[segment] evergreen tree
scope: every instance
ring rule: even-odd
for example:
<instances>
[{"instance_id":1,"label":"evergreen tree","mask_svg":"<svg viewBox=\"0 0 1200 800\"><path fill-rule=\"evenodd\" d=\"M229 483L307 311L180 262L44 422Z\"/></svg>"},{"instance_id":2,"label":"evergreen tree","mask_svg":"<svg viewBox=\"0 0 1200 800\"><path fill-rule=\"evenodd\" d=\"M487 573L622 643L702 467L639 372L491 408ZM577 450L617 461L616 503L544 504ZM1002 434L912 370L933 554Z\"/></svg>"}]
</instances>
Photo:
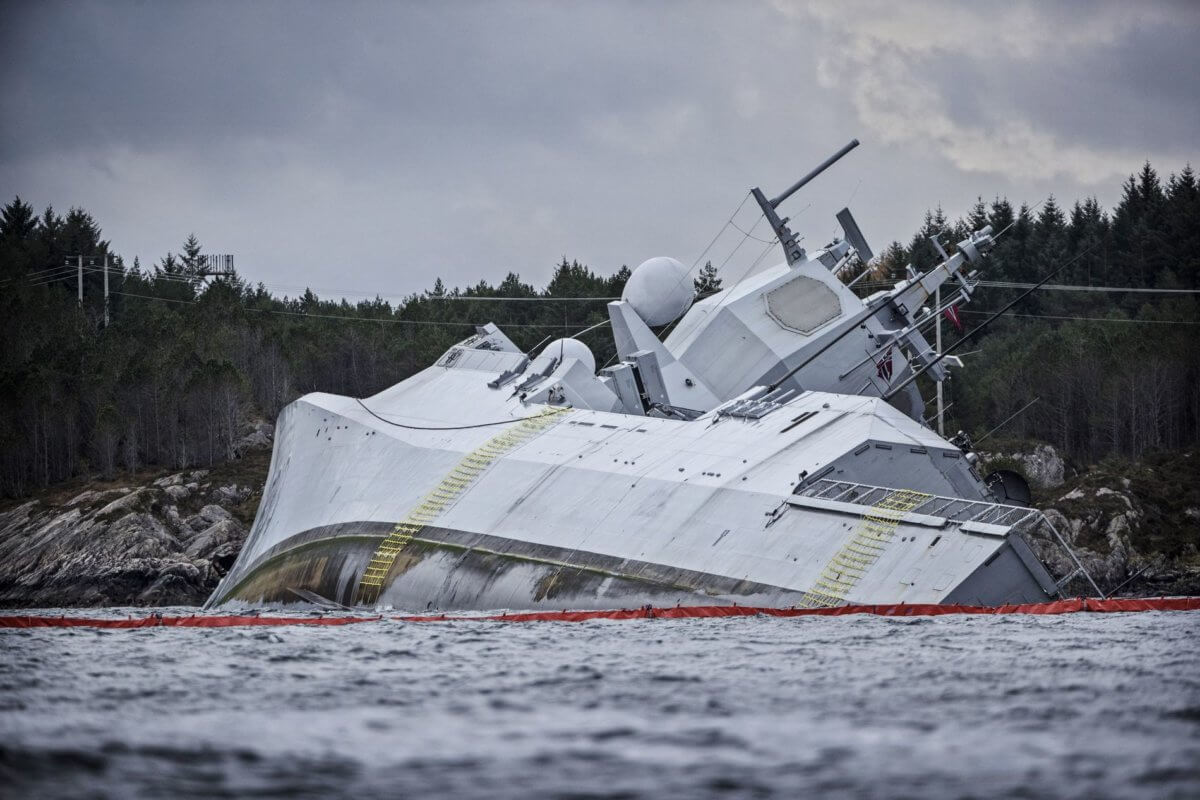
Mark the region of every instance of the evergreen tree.
<instances>
[{"instance_id":1,"label":"evergreen tree","mask_svg":"<svg viewBox=\"0 0 1200 800\"><path fill-rule=\"evenodd\" d=\"M892 242L879 257L875 272L878 280L889 283L893 283L904 279L909 261L909 252L898 242Z\"/></svg>"},{"instance_id":2,"label":"evergreen tree","mask_svg":"<svg viewBox=\"0 0 1200 800\"><path fill-rule=\"evenodd\" d=\"M722 280L718 275L717 270L712 264L710 259L701 269L697 276L693 281L696 294L699 298L718 292L721 288Z\"/></svg>"},{"instance_id":3,"label":"evergreen tree","mask_svg":"<svg viewBox=\"0 0 1200 800\"><path fill-rule=\"evenodd\" d=\"M483 279L463 290L447 288L441 279L395 306L378 297L357 302L323 299L310 289L292 299L235 279L193 284L190 273L200 262L201 248L195 235L146 271L136 257L127 273L91 215L74 207L64 220L49 207L40 215L18 197L0 209L0 274L8 280L0 302L0 495L13 496L78 475L153 467L183 468L228 459L241 420L252 415L272 417L304 391L326 391L357 396L371 395L428 366L483 321L494 321L523 350L533 349L547 336L569 335L606 319L603 298L619 296L630 274L626 266L606 277L565 256L542 291L511 272L495 287ZM1194 345L1194 326L1163 324L1200 320L1200 305L1192 296L1047 292L1034 295L1051 317L1025 318L1039 307L1029 300L979 337L969 368L955 384L951 426L981 433L1016 410L1036 391L1045 400L1005 430L1055 443L1081 464L1114 454L1137 457L1154 448L1194 447L1200 438L1200 349ZM981 271L986 280L1033 281L1064 260L1085 253L1060 282L1196 288L1200 277L1200 192L1191 166L1161 182L1149 164L1124 183L1123 197L1110 216L1093 197L1064 208L1053 198L1034 214L1001 198L975 205L951 226L941 210L928 212L910 247L891 242L855 290L867 294L903 277L909 261L926 270L937 258L927 238L937 232L965 233L985 220L1001 236ZM76 298L76 271L63 268L64 257L111 255L113 289L133 295L114 297L112 324L101 331L94 321L101 293L87 285L82 313ZM997 308L1017 291L984 286L966 314ZM603 328L581 335L602 365L614 356L610 332ZM695 284L718 289L720 277L706 264ZM1153 325L1099 323L1108 317L1155 321ZM60 277L32 281L27 274L47 269ZM504 297L541 298L544 302L504 302Z\"/></svg>"},{"instance_id":4,"label":"evergreen tree","mask_svg":"<svg viewBox=\"0 0 1200 800\"><path fill-rule=\"evenodd\" d=\"M202 270L202 246L194 233L188 236L183 245L180 260L180 272L184 275L190 277L198 277L198 273Z\"/></svg>"},{"instance_id":5,"label":"evergreen tree","mask_svg":"<svg viewBox=\"0 0 1200 800\"><path fill-rule=\"evenodd\" d=\"M632 273L627 265L622 265L606 283L606 296L611 297L620 297L628 280Z\"/></svg>"},{"instance_id":6,"label":"evergreen tree","mask_svg":"<svg viewBox=\"0 0 1200 800\"><path fill-rule=\"evenodd\" d=\"M987 225L992 223L989 214L987 205L980 195L967 218L967 233L975 232ZM993 229L994 234L997 229Z\"/></svg>"},{"instance_id":7,"label":"evergreen tree","mask_svg":"<svg viewBox=\"0 0 1200 800\"><path fill-rule=\"evenodd\" d=\"M0 213L0 242L23 242L32 238L37 229L38 221L31 205L22 201L20 197L16 196L13 201L5 206Z\"/></svg>"},{"instance_id":8,"label":"evergreen tree","mask_svg":"<svg viewBox=\"0 0 1200 800\"><path fill-rule=\"evenodd\" d=\"M1200 190L1195 173L1189 163L1178 176L1171 176L1168 183L1164 213L1163 228L1171 256L1171 261L1183 287L1195 289L1200 287L1200 223Z\"/></svg>"}]
</instances>

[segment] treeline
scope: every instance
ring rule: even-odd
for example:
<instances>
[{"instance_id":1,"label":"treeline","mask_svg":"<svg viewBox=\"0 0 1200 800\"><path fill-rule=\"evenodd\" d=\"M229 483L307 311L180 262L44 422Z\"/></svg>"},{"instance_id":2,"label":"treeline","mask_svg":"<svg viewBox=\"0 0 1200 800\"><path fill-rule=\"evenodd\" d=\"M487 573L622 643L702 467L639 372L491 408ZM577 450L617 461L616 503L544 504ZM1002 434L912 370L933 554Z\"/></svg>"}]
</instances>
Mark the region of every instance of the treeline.
<instances>
[{"instance_id":1,"label":"treeline","mask_svg":"<svg viewBox=\"0 0 1200 800\"><path fill-rule=\"evenodd\" d=\"M202 247L195 237L151 267L124 263L87 212L74 208L63 218L49 208L39 215L19 197L0 210L0 318L5 343L0 361L0 495L15 496L84 473L112 474L153 466L179 468L231 459L249 418L273 419L282 407L309 390L368 396L431 364L451 343L471 334L475 322L493 320L523 349L605 321L605 298L619 296L630 271L624 267L608 278L565 258L541 291L511 273L500 282L448 290L441 282L394 305L378 298L356 302L323 300L309 290L297 298L279 297L236 276L207 277ZM1041 400L995 435L1044 438L1084 461L1195 443L1200 415L1200 350L1194 343L1198 317L1195 296L1186 294L1039 292L995 325L964 350L967 369L948 388L949 425L981 435L1038 395ZM1122 201L1110 214L1090 199L1064 211L1052 198L1036 208L1014 208L1004 199L979 204L959 221L933 211L908 245L889 245L859 285L866 293L903 275L908 264L922 271L937 262L934 234L948 247L984 223L1004 231L982 278L1002 282L1033 282L1061 263L1071 262L1053 283L1146 288L1200 288L1200 213L1195 176L1189 167L1163 183L1149 165L1126 183ZM1020 290L988 286L962 311L968 329ZM614 356L610 332L603 328L582 335L602 365ZM109 257L109 324L104 324L102 260ZM84 303L77 303L77 253L90 257L84 271ZM710 266L696 279L699 292L720 286ZM541 303L496 298L550 298Z\"/></svg>"},{"instance_id":2,"label":"treeline","mask_svg":"<svg viewBox=\"0 0 1200 800\"><path fill-rule=\"evenodd\" d=\"M1038 402L993 434L997 437L1038 439L1054 444L1080 462L1093 463L1110 454L1136 458L1149 450L1184 448L1200 439L1200 308L1195 294L1145 291L1049 291L1035 292L964 348L966 371L947 384L947 432L962 429L981 437L1035 398ZM1076 202L1066 211L1051 197L1034 209L998 199L987 205L981 199L965 217L950 222L940 209L927 214L923 226L906 246L894 243L886 249L865 279L898 280L909 263L925 270L939 260L931 238L938 233L947 247L988 223L1001 237L979 277L986 282L1034 283L1065 264L1049 284L1151 290L1200 290L1200 191L1190 165L1163 182L1149 163L1125 182L1119 205L1109 214L1093 199ZM968 331L1016 296L1022 288L981 287L960 316ZM954 328L944 325L945 344L958 340Z\"/></svg>"},{"instance_id":3,"label":"treeline","mask_svg":"<svg viewBox=\"0 0 1200 800\"><path fill-rule=\"evenodd\" d=\"M50 209L39 215L19 197L0 210L0 316L4 345L0 366L0 495L15 496L84 473L112 474L154 466L173 468L211 464L232 458L249 419L273 419L287 403L312 390L366 397L431 364L451 343L472 334L475 322L495 320L520 347L532 348L544 339L566 335L607 319L604 299L621 295L629 269L604 278L565 257L541 292L511 273L495 287L483 282L463 290L447 290L440 280L427 292L410 296L397 306L378 298L356 302L322 300L309 290L298 298L276 297L262 285L251 286L238 276L207 277L202 247L194 236L150 268L126 263L103 238L97 222L83 210L73 209L63 218ZM601 361L612 355L611 336L597 330L583 335ZM104 326L103 257L109 256L109 325ZM77 302L77 254L84 254L83 304ZM487 301L498 298L551 298L550 302Z\"/></svg>"}]
</instances>

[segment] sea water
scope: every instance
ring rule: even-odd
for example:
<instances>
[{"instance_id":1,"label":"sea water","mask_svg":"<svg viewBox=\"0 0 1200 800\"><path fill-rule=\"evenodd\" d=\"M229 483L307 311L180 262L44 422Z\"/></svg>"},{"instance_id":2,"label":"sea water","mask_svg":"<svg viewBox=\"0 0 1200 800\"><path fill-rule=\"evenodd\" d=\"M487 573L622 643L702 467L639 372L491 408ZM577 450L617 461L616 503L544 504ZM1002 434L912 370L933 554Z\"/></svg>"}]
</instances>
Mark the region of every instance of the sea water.
<instances>
[{"instance_id":1,"label":"sea water","mask_svg":"<svg viewBox=\"0 0 1200 800\"><path fill-rule=\"evenodd\" d=\"M582 623L377 623L337 627L95 630L89 629L0 629L0 795L7 797L443 797L447 798L948 797L1200 797L1200 612L1108 615L778 618L606 621Z\"/></svg>"}]
</instances>

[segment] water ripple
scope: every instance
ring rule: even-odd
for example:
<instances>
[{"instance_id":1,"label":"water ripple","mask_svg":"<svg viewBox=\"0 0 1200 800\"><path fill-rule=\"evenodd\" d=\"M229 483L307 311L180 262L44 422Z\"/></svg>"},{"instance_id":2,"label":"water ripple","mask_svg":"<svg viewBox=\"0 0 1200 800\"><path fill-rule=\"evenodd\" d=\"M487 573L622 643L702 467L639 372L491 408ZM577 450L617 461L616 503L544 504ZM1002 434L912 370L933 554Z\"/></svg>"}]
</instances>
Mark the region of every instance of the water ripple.
<instances>
[{"instance_id":1,"label":"water ripple","mask_svg":"<svg viewBox=\"0 0 1200 800\"><path fill-rule=\"evenodd\" d=\"M1014 796L1047 797L1200 797L1200 613L1054 617L968 617L597 621L583 624L389 624L332 628L91 631L42 629L0 631L0 781L15 796L247 797L264 794L315 797L379 794L480 798L540 796L589 798Z\"/></svg>"}]
</instances>

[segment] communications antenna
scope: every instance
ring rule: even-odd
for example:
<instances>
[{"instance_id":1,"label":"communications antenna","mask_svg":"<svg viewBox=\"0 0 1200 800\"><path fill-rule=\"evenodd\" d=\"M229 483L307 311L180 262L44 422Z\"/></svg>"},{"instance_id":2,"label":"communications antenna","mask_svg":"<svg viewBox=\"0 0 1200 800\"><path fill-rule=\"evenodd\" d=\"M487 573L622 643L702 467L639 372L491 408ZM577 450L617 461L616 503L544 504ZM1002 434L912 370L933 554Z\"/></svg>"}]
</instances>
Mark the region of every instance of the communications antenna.
<instances>
[{"instance_id":1,"label":"communications antenna","mask_svg":"<svg viewBox=\"0 0 1200 800\"><path fill-rule=\"evenodd\" d=\"M211 277L216 278L236 276L234 268L234 256L230 254L203 254L199 256L198 268L195 274L200 277Z\"/></svg>"}]
</instances>

